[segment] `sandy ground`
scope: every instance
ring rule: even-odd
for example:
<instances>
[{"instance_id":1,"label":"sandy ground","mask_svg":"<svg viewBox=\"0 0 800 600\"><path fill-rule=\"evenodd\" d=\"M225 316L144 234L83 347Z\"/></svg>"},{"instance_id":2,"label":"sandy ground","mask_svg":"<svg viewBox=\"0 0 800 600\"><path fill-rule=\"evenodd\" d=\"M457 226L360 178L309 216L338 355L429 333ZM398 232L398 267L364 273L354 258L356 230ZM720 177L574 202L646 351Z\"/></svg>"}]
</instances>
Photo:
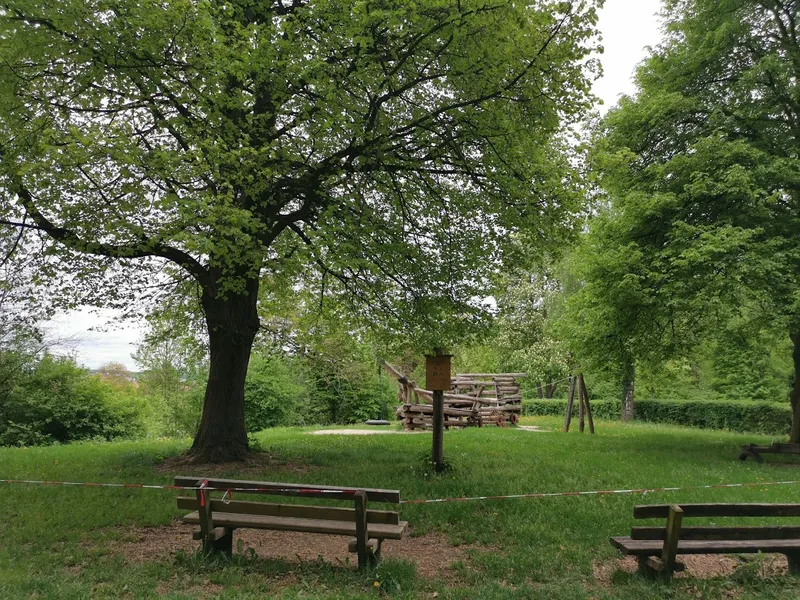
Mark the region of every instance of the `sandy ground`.
<instances>
[{"instance_id":1,"label":"sandy ground","mask_svg":"<svg viewBox=\"0 0 800 600\"><path fill-rule=\"evenodd\" d=\"M356 568L357 558L346 550L350 537L294 532L241 529L234 533L234 552L240 539L244 550L250 548L261 558L281 559L294 563L322 559L334 565ZM425 578L441 577L447 579L454 575L451 566L453 562L468 562L468 552L473 549L493 550L489 547L459 546L450 546L446 536L440 533L414 537L408 535L402 540L386 540L382 547L382 557L404 559L416 563L418 573ZM139 563L172 557L179 550L189 553L198 550L199 542L192 540L192 531L196 526L174 523L163 527L140 527L123 529L123 539L111 542L112 550L121 554L131 563Z\"/></svg>"},{"instance_id":2,"label":"sandy ground","mask_svg":"<svg viewBox=\"0 0 800 600\"><path fill-rule=\"evenodd\" d=\"M312 435L363 435L386 434L403 434L426 433L421 431L402 431L391 429L379 429L327 429L308 432Z\"/></svg>"},{"instance_id":3,"label":"sandy ground","mask_svg":"<svg viewBox=\"0 0 800 600\"><path fill-rule=\"evenodd\" d=\"M707 579L721 577L730 577L745 561L739 558L728 555L678 555L677 560L684 563L686 571L674 573L674 577L679 579L688 577L700 579ZM602 584L608 585L612 584L613 574L617 571L636 573L638 566L635 557L628 556L603 563L598 562L593 564L594 578ZM766 555L765 557L758 559L758 570L761 577L769 576L784 575L789 571L785 556L779 555Z\"/></svg>"}]
</instances>

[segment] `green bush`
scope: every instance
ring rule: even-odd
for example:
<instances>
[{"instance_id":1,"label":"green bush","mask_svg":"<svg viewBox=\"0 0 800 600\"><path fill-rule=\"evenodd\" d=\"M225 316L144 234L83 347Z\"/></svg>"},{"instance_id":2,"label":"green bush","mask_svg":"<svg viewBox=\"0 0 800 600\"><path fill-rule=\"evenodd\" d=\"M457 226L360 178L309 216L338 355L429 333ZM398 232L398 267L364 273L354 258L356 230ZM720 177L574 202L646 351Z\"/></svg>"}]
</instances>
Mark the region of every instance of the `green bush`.
<instances>
[{"instance_id":1,"label":"green bush","mask_svg":"<svg viewBox=\"0 0 800 600\"><path fill-rule=\"evenodd\" d=\"M307 394L303 381L289 358L277 356L267 356L253 355L250 361L245 384L245 424L248 432L256 432L269 427L301 424L304 420L303 416L299 414L298 407Z\"/></svg>"},{"instance_id":2,"label":"green bush","mask_svg":"<svg viewBox=\"0 0 800 600\"><path fill-rule=\"evenodd\" d=\"M4 399L3 405L0 409L0 445L40 445L92 439L110 439L140 435L142 431L141 408L133 396L122 392L100 378L77 366L73 360L46 355L18 378L16 384Z\"/></svg>"},{"instance_id":3,"label":"green bush","mask_svg":"<svg viewBox=\"0 0 800 600\"><path fill-rule=\"evenodd\" d=\"M791 423L791 407L787 404L750 401L681 401L659 400L636 400L636 421L671 424L712 429L724 429L733 431L777 435L788 435ZM523 414L533 416L556 415L564 415L566 410L566 400L526 400L523 404ZM593 416L602 419L619 419L622 404L617 400L594 400L591 404ZM574 408L574 414L577 414L577 404Z\"/></svg>"}]
</instances>

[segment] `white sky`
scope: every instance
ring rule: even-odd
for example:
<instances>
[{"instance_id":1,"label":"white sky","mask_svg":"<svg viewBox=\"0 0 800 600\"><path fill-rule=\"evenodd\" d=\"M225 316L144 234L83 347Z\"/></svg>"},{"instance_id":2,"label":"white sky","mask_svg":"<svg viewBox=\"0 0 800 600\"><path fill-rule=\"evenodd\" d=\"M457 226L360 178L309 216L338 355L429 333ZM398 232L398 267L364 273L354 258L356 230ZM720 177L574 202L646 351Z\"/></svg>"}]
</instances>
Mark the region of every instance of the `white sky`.
<instances>
[{"instance_id":1,"label":"white sky","mask_svg":"<svg viewBox=\"0 0 800 600\"><path fill-rule=\"evenodd\" d=\"M661 8L661 0L607 0L601 12L598 25L603 38L604 53L601 58L605 76L595 84L594 92L604 103L599 109L603 112L615 104L621 94L632 94L635 90L632 77L636 65L645 58L647 46L656 46L662 38L657 15ZM115 316L113 312L81 310L59 316L50 323L50 329L60 337L71 338L70 351L76 353L78 361L91 368L97 368L102 364L113 361L123 363L131 370L137 370L136 365L131 356L141 335L141 325L134 323L122 327L112 322Z\"/></svg>"}]
</instances>

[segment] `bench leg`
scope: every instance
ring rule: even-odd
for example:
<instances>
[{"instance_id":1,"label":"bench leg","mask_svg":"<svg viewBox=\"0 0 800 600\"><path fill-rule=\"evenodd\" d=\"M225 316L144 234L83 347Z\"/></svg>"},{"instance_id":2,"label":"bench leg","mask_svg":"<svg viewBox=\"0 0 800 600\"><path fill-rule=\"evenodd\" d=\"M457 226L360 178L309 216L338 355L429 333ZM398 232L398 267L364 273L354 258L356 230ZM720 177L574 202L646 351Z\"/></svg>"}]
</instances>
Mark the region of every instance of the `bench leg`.
<instances>
[{"instance_id":1,"label":"bench leg","mask_svg":"<svg viewBox=\"0 0 800 600\"><path fill-rule=\"evenodd\" d=\"M375 549L368 552L367 558L370 568L376 567L380 561L382 542L384 541L381 539L377 539Z\"/></svg>"},{"instance_id":2,"label":"bench leg","mask_svg":"<svg viewBox=\"0 0 800 600\"><path fill-rule=\"evenodd\" d=\"M788 570L790 574L796 575L800 575L800 553L791 553L786 555L788 566Z\"/></svg>"},{"instance_id":3,"label":"bench leg","mask_svg":"<svg viewBox=\"0 0 800 600\"><path fill-rule=\"evenodd\" d=\"M359 491L354 494L356 526L356 548L358 559L358 569L362 570L370 568L371 564L370 553L367 548L368 538L368 531L366 507L366 493L363 491Z\"/></svg>"},{"instance_id":4,"label":"bench leg","mask_svg":"<svg viewBox=\"0 0 800 600\"><path fill-rule=\"evenodd\" d=\"M764 460L759 453L755 451L755 445L751 444L743 447L738 458L741 461L745 461L748 457L752 457L755 461L763 464Z\"/></svg>"},{"instance_id":5,"label":"bench leg","mask_svg":"<svg viewBox=\"0 0 800 600\"><path fill-rule=\"evenodd\" d=\"M642 556L637 557L638 569L638 573L644 577L649 578L655 578L660 576L661 572L653 567L650 563L650 557Z\"/></svg>"},{"instance_id":6,"label":"bench leg","mask_svg":"<svg viewBox=\"0 0 800 600\"><path fill-rule=\"evenodd\" d=\"M202 550L204 554L221 553L228 557L232 557L233 541L233 528L231 528L223 535L215 539L212 535L202 540Z\"/></svg>"}]
</instances>

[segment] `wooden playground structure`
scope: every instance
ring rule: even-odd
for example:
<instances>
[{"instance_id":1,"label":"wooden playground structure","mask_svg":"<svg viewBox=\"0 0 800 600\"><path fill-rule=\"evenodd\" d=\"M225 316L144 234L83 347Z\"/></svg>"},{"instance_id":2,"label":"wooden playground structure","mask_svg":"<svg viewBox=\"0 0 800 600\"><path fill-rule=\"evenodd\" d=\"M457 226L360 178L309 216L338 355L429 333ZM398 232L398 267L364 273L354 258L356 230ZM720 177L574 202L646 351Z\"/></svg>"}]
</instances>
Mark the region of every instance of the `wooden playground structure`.
<instances>
[{"instance_id":1,"label":"wooden playground structure","mask_svg":"<svg viewBox=\"0 0 800 600\"><path fill-rule=\"evenodd\" d=\"M450 380L450 391L443 394L444 428L492 425L504 426L517 423L522 411L522 398L518 380L528 376L524 373L505 373L501 374L481 373L467 373L454 375ZM433 430L433 391L421 388L396 368L383 360L382 365L386 370L398 383L398 397L400 405L396 412L397 418L402 420L405 431Z\"/></svg>"}]
</instances>

